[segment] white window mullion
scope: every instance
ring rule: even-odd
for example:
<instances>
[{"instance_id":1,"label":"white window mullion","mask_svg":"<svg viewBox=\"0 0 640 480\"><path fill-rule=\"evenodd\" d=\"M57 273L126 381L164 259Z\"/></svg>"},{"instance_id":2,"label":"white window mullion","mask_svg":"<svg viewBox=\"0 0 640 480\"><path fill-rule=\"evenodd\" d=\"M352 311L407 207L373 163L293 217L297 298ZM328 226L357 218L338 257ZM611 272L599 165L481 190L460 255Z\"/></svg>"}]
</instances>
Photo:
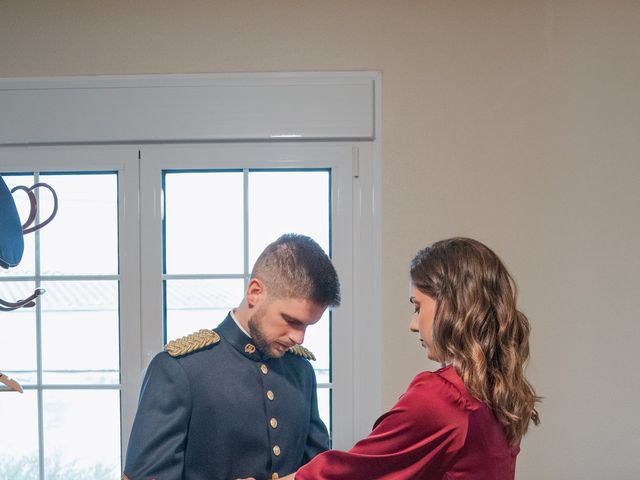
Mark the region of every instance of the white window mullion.
<instances>
[{"instance_id":1,"label":"white window mullion","mask_svg":"<svg viewBox=\"0 0 640 480\"><path fill-rule=\"evenodd\" d=\"M139 388L145 369L155 354L161 350L163 343L163 296L162 247L162 216L163 212L162 169L158 161L149 157L148 149L144 148L140 152L141 161L140 166L140 244L139 249L141 272L141 283L144 287L141 291L141 317L140 368L137 373L138 378L137 387Z\"/></svg>"},{"instance_id":2,"label":"white window mullion","mask_svg":"<svg viewBox=\"0 0 640 480\"><path fill-rule=\"evenodd\" d=\"M249 263L249 190L249 169L245 168L243 171L243 215L244 235L243 239L244 243L243 251L244 261L244 281L245 291L249 281L251 265Z\"/></svg>"},{"instance_id":3,"label":"white window mullion","mask_svg":"<svg viewBox=\"0 0 640 480\"><path fill-rule=\"evenodd\" d=\"M40 302L36 302L36 364L37 372L36 376L38 423L38 451L39 473L40 479L44 479L45 471L44 432L43 390L42 387L43 382L42 363L42 311ZM40 241L40 231L34 232L35 250L35 288L39 288L41 283ZM39 183L39 171L34 172L34 184ZM40 220L40 212L36 212L36 225Z\"/></svg>"},{"instance_id":4,"label":"white window mullion","mask_svg":"<svg viewBox=\"0 0 640 480\"><path fill-rule=\"evenodd\" d=\"M354 381L353 368L353 344L354 340L353 319L353 293L352 236L352 178L351 145L346 145L343 161L332 166L331 205L332 214L331 249L332 260L340 278L342 303L340 307L332 310L332 333L331 337L332 365L332 447L340 449L351 448L354 439L353 424L356 414L353 392Z\"/></svg>"},{"instance_id":5,"label":"white window mullion","mask_svg":"<svg viewBox=\"0 0 640 480\"><path fill-rule=\"evenodd\" d=\"M350 448L353 442L368 435L376 419L382 412L381 392L382 388L382 366L381 301L382 297L380 263L381 256L380 233L380 190L380 155L376 151L379 147L367 142L359 142L357 147L359 160L358 176L353 183L353 255L352 259L353 271L353 286L352 299L354 307L352 314L354 335L353 350L353 391L354 405L358 406L353 418L353 438L351 443L339 448Z\"/></svg>"},{"instance_id":6,"label":"white window mullion","mask_svg":"<svg viewBox=\"0 0 640 480\"><path fill-rule=\"evenodd\" d=\"M121 461L123 466L130 431L134 419L138 401L140 373L144 367L140 352L142 351L141 322L142 315L141 270L140 254L141 246L141 231L140 216L141 208L139 159L137 148L130 151L130 158L123 164L119 177L119 238L120 316L121 320L120 331L121 373Z\"/></svg>"}]
</instances>

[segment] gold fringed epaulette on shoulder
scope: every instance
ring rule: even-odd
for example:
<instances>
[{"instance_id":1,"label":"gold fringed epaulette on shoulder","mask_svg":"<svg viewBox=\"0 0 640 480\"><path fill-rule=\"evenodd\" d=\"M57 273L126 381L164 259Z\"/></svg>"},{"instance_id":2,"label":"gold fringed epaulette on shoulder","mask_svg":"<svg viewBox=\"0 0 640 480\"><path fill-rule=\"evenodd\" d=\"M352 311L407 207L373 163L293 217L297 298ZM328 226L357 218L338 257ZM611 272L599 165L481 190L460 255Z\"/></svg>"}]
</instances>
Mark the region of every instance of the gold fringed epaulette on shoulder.
<instances>
[{"instance_id":1,"label":"gold fringed epaulette on shoulder","mask_svg":"<svg viewBox=\"0 0 640 480\"><path fill-rule=\"evenodd\" d=\"M294 346L289 348L289 352L299 356L301 356L309 360L315 361L316 359L315 355L309 350L306 348L300 345L296 345Z\"/></svg>"},{"instance_id":2,"label":"gold fringed epaulette on shoulder","mask_svg":"<svg viewBox=\"0 0 640 480\"><path fill-rule=\"evenodd\" d=\"M217 343L220 341L220 336L213 330L202 329L191 334L171 341L163 349L173 357L181 356Z\"/></svg>"}]
</instances>

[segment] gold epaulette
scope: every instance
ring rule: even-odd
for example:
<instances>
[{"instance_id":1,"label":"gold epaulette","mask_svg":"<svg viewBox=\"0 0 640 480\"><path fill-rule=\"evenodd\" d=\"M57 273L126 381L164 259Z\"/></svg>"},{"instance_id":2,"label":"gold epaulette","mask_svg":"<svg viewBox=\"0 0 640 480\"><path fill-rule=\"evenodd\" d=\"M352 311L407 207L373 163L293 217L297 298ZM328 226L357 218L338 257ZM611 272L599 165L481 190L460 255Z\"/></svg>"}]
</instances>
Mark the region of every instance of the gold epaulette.
<instances>
[{"instance_id":1,"label":"gold epaulette","mask_svg":"<svg viewBox=\"0 0 640 480\"><path fill-rule=\"evenodd\" d=\"M289 352L299 356L301 356L309 360L314 360L315 362L316 358L312 352L306 348L300 345L296 345L294 346L289 348Z\"/></svg>"},{"instance_id":2,"label":"gold epaulette","mask_svg":"<svg viewBox=\"0 0 640 480\"><path fill-rule=\"evenodd\" d=\"M163 349L173 357L181 356L217 343L220 341L220 336L213 330L202 329L191 334L171 341Z\"/></svg>"}]
</instances>

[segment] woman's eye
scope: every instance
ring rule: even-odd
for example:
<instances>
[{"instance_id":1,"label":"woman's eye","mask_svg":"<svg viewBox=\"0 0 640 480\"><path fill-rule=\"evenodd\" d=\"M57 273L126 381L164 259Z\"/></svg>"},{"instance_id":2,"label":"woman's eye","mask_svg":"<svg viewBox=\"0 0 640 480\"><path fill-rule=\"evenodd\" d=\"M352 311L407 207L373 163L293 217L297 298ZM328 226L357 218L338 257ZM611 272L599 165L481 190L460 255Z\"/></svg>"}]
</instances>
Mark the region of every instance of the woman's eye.
<instances>
[{"instance_id":1,"label":"woman's eye","mask_svg":"<svg viewBox=\"0 0 640 480\"><path fill-rule=\"evenodd\" d=\"M414 304L414 313L419 313L420 310L419 305Z\"/></svg>"}]
</instances>

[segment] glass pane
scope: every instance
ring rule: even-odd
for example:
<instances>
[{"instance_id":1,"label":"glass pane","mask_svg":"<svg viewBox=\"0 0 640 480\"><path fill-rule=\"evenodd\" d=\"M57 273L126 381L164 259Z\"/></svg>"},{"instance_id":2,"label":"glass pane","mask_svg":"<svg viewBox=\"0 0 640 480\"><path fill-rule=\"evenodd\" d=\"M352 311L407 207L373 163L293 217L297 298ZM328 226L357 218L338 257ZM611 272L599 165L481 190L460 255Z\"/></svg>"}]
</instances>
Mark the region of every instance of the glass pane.
<instances>
[{"instance_id":1,"label":"glass pane","mask_svg":"<svg viewBox=\"0 0 640 480\"><path fill-rule=\"evenodd\" d=\"M34 275L35 271L35 250L34 233L24 235L24 250L22 258L18 265L7 270L0 268L0 276ZM29 216L30 210L30 204L28 195L23 191L16 191L13 195L18 213L21 220L21 224L25 223ZM10 190L16 186L22 186L31 187L34 183L34 178L32 174L25 175L1 175Z\"/></svg>"},{"instance_id":2,"label":"glass pane","mask_svg":"<svg viewBox=\"0 0 640 480\"><path fill-rule=\"evenodd\" d=\"M22 384L33 384L37 382L36 368L37 363L36 350L35 308L22 308L16 310L0 312L0 371L15 379ZM26 298L33 293L35 286L34 282L0 282L0 299L13 302L17 300Z\"/></svg>"},{"instance_id":3,"label":"glass pane","mask_svg":"<svg viewBox=\"0 0 640 480\"><path fill-rule=\"evenodd\" d=\"M97 390L43 391L45 476L46 480L90 479L95 480L109 480L120 478L120 406L119 391L113 390L103 391Z\"/></svg>"},{"instance_id":4,"label":"glass pane","mask_svg":"<svg viewBox=\"0 0 640 480\"><path fill-rule=\"evenodd\" d=\"M219 172L166 173L165 178L165 237L166 273L172 274L217 273L243 273L244 230L243 213L243 172Z\"/></svg>"},{"instance_id":5,"label":"glass pane","mask_svg":"<svg viewBox=\"0 0 640 480\"><path fill-rule=\"evenodd\" d=\"M223 280L166 280L167 306L167 340L175 339L189 334L200 329L208 329L215 328L225 317L230 310L238 306L244 295L244 281L240 279Z\"/></svg>"},{"instance_id":6,"label":"glass pane","mask_svg":"<svg viewBox=\"0 0 640 480\"><path fill-rule=\"evenodd\" d=\"M249 265L252 266L260 253L268 244L283 234L293 232L308 235L318 242L326 252L329 252L329 228L330 188L328 171L250 171L249 176Z\"/></svg>"},{"instance_id":7,"label":"glass pane","mask_svg":"<svg viewBox=\"0 0 640 480\"><path fill-rule=\"evenodd\" d=\"M42 283L47 292L42 298L42 358L44 383L82 384L119 384L119 336L118 281L54 281Z\"/></svg>"},{"instance_id":8,"label":"glass pane","mask_svg":"<svg viewBox=\"0 0 640 480\"><path fill-rule=\"evenodd\" d=\"M7 480L37 480L39 475L38 454L38 422L37 395L35 391L26 391L22 394L11 392L0 392L0 412L2 412L2 435L0 435L0 479Z\"/></svg>"},{"instance_id":9,"label":"glass pane","mask_svg":"<svg viewBox=\"0 0 640 480\"><path fill-rule=\"evenodd\" d=\"M318 323L307 328L303 345L307 348L312 351L317 360L311 362L315 370L318 383L327 383L331 382L330 375L330 330L329 311L327 309Z\"/></svg>"},{"instance_id":10,"label":"glass pane","mask_svg":"<svg viewBox=\"0 0 640 480\"><path fill-rule=\"evenodd\" d=\"M319 412L321 418L325 424L331 435L331 392L330 388L318 388L317 391Z\"/></svg>"},{"instance_id":11,"label":"glass pane","mask_svg":"<svg viewBox=\"0 0 640 480\"><path fill-rule=\"evenodd\" d=\"M56 191L59 202L58 212L53 221L41 230L41 266L43 275L85 274L118 274L118 209L117 174L57 174L40 176L40 181L48 183ZM41 188L39 209L42 216L48 216L52 209L52 195L45 189Z\"/></svg>"}]
</instances>

